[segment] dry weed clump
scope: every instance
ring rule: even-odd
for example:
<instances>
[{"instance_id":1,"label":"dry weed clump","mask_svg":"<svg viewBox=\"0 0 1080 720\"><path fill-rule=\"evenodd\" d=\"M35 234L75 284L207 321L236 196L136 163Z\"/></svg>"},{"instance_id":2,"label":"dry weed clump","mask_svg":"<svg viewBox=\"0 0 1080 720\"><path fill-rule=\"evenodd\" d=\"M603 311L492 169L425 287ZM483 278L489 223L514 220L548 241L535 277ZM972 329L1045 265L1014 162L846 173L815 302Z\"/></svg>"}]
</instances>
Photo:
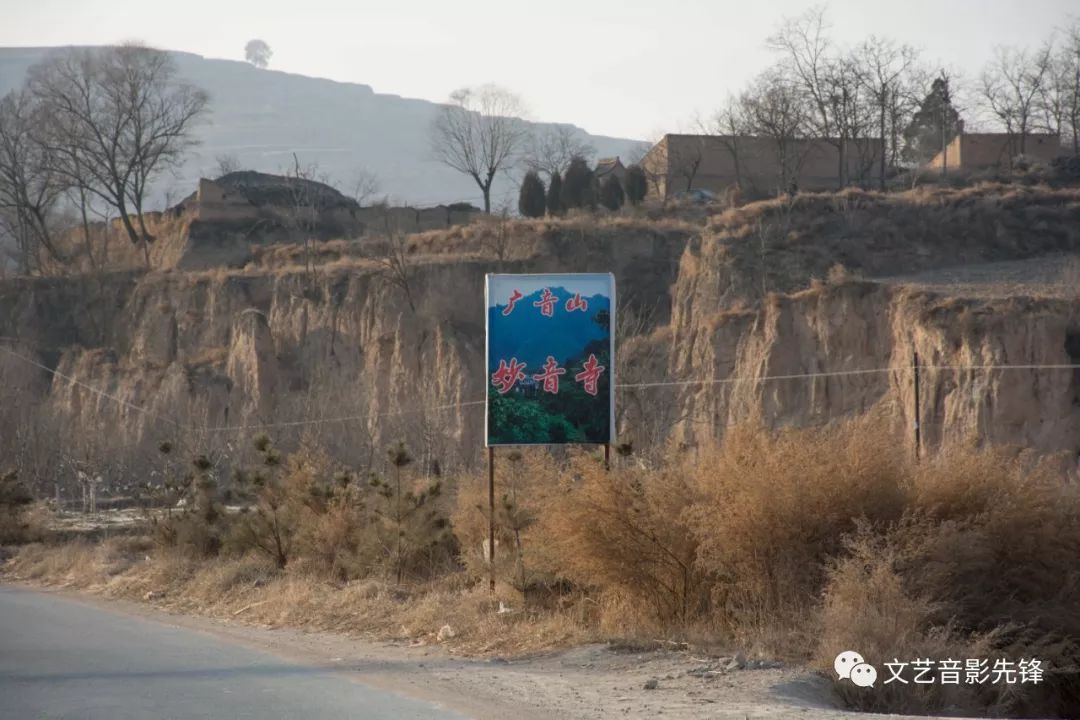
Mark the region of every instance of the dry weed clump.
<instances>
[{"instance_id":1,"label":"dry weed clump","mask_svg":"<svg viewBox=\"0 0 1080 720\"><path fill-rule=\"evenodd\" d=\"M1044 683L1019 687L1003 684L907 692L898 689L871 697L845 692L857 707L895 711L939 711L953 707L1020 716L1069 716L1080 704L1080 512L1080 495L1045 463L1031 466L1000 451L953 447L913 471L903 519L876 533L864 528L850 538L845 553L835 559L824 595L823 630L819 659L823 666L831 651L847 642L859 642L870 662L924 658L977 658L1010 660L1040 658L1046 671Z\"/></svg>"},{"instance_id":2,"label":"dry weed clump","mask_svg":"<svg viewBox=\"0 0 1080 720\"><path fill-rule=\"evenodd\" d=\"M1067 716L1080 702L1080 492L1045 464L1031 465L1002 451L949 448L919 466L873 421L861 420L824 429L767 431L753 425L732 429L721 443L691 459L672 457L662 469L621 468L609 473L589 458L575 458L563 473L559 493L545 504L538 521L551 572L591 594L598 610L592 619L603 634L627 636L710 632L713 640L776 656L815 660L826 673L839 650L856 648L883 672L885 661L927 658L1041 659L1049 670L1040 686L930 687L877 689L871 694L837 683L838 694L853 707L883 711L955 711Z\"/></svg>"},{"instance_id":3,"label":"dry weed clump","mask_svg":"<svg viewBox=\"0 0 1080 720\"><path fill-rule=\"evenodd\" d=\"M149 524L158 546L174 555L198 561L218 557L235 558L250 554L262 555L280 570L293 566L342 582L381 573L393 577L398 584L407 579L434 577L454 566L456 546L445 511L440 482L412 476L407 469L412 460L403 444L389 450L390 473L386 477L373 473L365 479L334 462L322 448L306 439L297 451L286 457L265 434L254 440L258 463L253 467L236 470L229 486L221 488L213 461L203 455L196 458L191 471L178 480L168 475L163 491L164 510L149 513ZM229 511L225 507L225 500L240 504ZM171 445L163 442L162 453L171 452Z\"/></svg>"},{"instance_id":4,"label":"dry weed clump","mask_svg":"<svg viewBox=\"0 0 1080 720\"><path fill-rule=\"evenodd\" d=\"M677 626L700 616L706 609L705 575L697 563L699 541L685 515L694 507L695 496L690 475L679 465L655 472L627 466L608 473L594 457L575 457L561 480L560 491L550 499L540 520L542 541L547 547L551 572L580 585L600 589L604 604L616 612L606 613L608 626L624 635Z\"/></svg>"},{"instance_id":5,"label":"dry weed clump","mask_svg":"<svg viewBox=\"0 0 1080 720\"><path fill-rule=\"evenodd\" d=\"M879 670L879 680L873 692L866 692L852 685L837 682L834 687L846 705L862 710L914 713L936 710L986 707L987 703L979 698L974 685L915 684L883 683L890 675L884 663L899 660L988 657L990 648L986 639L972 636L964 637L947 623L933 622L943 608L940 603L909 588L897 570L898 554L890 538L867 526L863 526L846 542L845 553L830 566L818 627L820 632L816 660L822 670L831 674L833 660L838 653L854 648Z\"/></svg>"},{"instance_id":6,"label":"dry weed clump","mask_svg":"<svg viewBox=\"0 0 1080 720\"><path fill-rule=\"evenodd\" d=\"M41 506L35 504L33 496L24 483L20 481L16 471L0 472L0 545L17 544L41 541L45 535L46 512Z\"/></svg>"},{"instance_id":7,"label":"dry weed clump","mask_svg":"<svg viewBox=\"0 0 1080 720\"><path fill-rule=\"evenodd\" d=\"M548 570L552 564L538 523L546 504L557 488L560 469L547 450L527 449L506 453L505 462L497 463L495 499L495 575L498 581L520 593L520 602L540 600L550 593L557 576ZM492 570L488 552L489 512L487 477L462 476L456 483L457 489L455 507L451 520L460 547L459 556L468 576L477 580L487 578Z\"/></svg>"},{"instance_id":8,"label":"dry weed clump","mask_svg":"<svg viewBox=\"0 0 1080 720\"><path fill-rule=\"evenodd\" d=\"M15 578L84 589L108 586L121 580L133 570L145 564L154 544L148 537L116 537L94 542L84 539L78 539L58 544L36 543L24 547L13 559L7 569Z\"/></svg>"},{"instance_id":9,"label":"dry weed clump","mask_svg":"<svg viewBox=\"0 0 1080 720\"><path fill-rule=\"evenodd\" d=\"M826 429L780 431L776 435L753 426L735 427L720 446L705 455L696 473L698 500L688 517L700 545L695 565L709 576L716 621L743 644L758 644L771 653L805 653L814 640L810 620L824 581L827 561L842 550L844 538L861 521L880 524L898 519L903 513L906 464L895 442L867 421Z\"/></svg>"}]
</instances>

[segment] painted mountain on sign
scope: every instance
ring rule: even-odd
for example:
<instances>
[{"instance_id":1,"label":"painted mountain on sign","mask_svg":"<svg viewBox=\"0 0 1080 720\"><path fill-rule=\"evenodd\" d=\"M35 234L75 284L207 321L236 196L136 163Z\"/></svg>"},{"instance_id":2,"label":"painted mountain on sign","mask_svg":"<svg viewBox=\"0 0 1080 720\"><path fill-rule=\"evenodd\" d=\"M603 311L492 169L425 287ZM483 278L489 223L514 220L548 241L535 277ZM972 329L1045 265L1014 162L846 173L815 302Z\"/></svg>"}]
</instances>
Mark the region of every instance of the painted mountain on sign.
<instances>
[{"instance_id":1,"label":"painted mountain on sign","mask_svg":"<svg viewBox=\"0 0 1080 720\"><path fill-rule=\"evenodd\" d=\"M582 298L587 302L587 310L566 311L565 304L575 294L562 287L550 287L550 292L558 298L551 317L544 316L534 303L540 302L543 291L538 290L517 301L510 315L503 315L506 303L489 308L489 372L494 372L500 360L513 358L526 363L526 372L538 372L550 355L563 365L580 356L584 348L591 343L607 340L609 331L610 300L600 294Z\"/></svg>"}]
</instances>

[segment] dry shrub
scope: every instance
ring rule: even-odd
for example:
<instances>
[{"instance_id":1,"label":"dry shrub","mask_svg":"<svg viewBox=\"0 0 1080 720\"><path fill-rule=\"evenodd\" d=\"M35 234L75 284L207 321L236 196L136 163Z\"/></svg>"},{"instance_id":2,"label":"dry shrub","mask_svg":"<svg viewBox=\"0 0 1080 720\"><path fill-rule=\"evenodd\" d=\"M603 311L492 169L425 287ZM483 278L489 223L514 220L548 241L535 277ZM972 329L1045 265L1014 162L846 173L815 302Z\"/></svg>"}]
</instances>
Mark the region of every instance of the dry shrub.
<instances>
[{"instance_id":1,"label":"dry shrub","mask_svg":"<svg viewBox=\"0 0 1080 720\"><path fill-rule=\"evenodd\" d=\"M343 486L327 500L322 512L311 513L305 516L299 535L299 554L309 562L313 569L327 576L343 581L350 578L365 577L372 572L376 540L363 515L363 503L353 482Z\"/></svg>"},{"instance_id":2,"label":"dry shrub","mask_svg":"<svg viewBox=\"0 0 1080 720\"><path fill-rule=\"evenodd\" d=\"M546 570L554 564L547 555L548 547L542 542L537 521L543 513L547 500L556 489L559 470L550 453L543 449L524 449L507 453L496 462L495 513L495 574L497 581L513 588L526 600L540 600L542 591L551 588L554 576ZM457 492L452 520L454 532L460 547L460 559L469 577L476 579L486 579L492 573L486 550L489 532L488 478L486 473L459 477L456 482Z\"/></svg>"},{"instance_id":3,"label":"dry shrub","mask_svg":"<svg viewBox=\"0 0 1080 720\"><path fill-rule=\"evenodd\" d=\"M42 506L35 505L33 496L25 484L18 479L17 471L0 473L0 545L39 542L45 537L48 514Z\"/></svg>"},{"instance_id":4,"label":"dry shrub","mask_svg":"<svg viewBox=\"0 0 1080 720\"><path fill-rule=\"evenodd\" d=\"M1080 704L1080 521L1080 495L1045 463L1031 467L1001 451L952 448L915 470L909 490L906 516L881 533L862 528L832 568L824 597L823 635L817 658L824 668L839 649L857 648L871 663L919 658L954 659L1041 659L1046 676L1039 685L928 686L914 690L905 685L873 696L846 687L842 692L852 705L865 709L923 712L954 708L1023 716L1069 716Z\"/></svg>"},{"instance_id":5,"label":"dry shrub","mask_svg":"<svg viewBox=\"0 0 1080 720\"><path fill-rule=\"evenodd\" d=\"M280 570L298 563L301 569L342 582L380 572L391 574L399 584L407 577L428 577L446 571L455 547L441 503L441 482L412 477L405 468L413 462L403 444L390 449L390 477L371 474L364 483L354 473L334 463L324 449L306 438L298 451L284 458L267 436L261 435L254 441L262 459L261 466L236 474L241 495L248 503L236 519L227 547L236 555L257 551L272 560Z\"/></svg>"},{"instance_id":6,"label":"dry shrub","mask_svg":"<svg viewBox=\"0 0 1080 720\"><path fill-rule=\"evenodd\" d=\"M191 469L181 478L167 477L163 486L158 489L159 501L164 502L166 509L164 513L150 516L150 524L155 542L164 550L198 558L207 558L218 555L229 527L221 501L213 463L206 455L199 455L192 460ZM165 456L171 452L171 444L164 442L159 449Z\"/></svg>"},{"instance_id":7,"label":"dry shrub","mask_svg":"<svg viewBox=\"0 0 1080 720\"><path fill-rule=\"evenodd\" d=\"M551 571L582 586L599 589L609 607L618 609L619 629L632 635L644 630L679 625L698 614L704 607L703 574L695 562L699 542L683 518L694 499L689 477L679 465L654 474L633 466L608 471L592 457L575 457L561 480L560 491L548 501L541 523L542 539L548 550Z\"/></svg>"},{"instance_id":8,"label":"dry shrub","mask_svg":"<svg viewBox=\"0 0 1080 720\"><path fill-rule=\"evenodd\" d=\"M711 579L713 604L722 628L744 643L761 645L772 653L797 655L809 650L808 622L825 579L826 560L841 551L845 534L854 531L858 522L883 523L902 515L905 465L894 442L867 421L824 429L783 431L775 435L751 425L733 428L719 447L705 454L697 471L700 499L688 516L700 546L695 565Z\"/></svg>"},{"instance_id":9,"label":"dry shrub","mask_svg":"<svg viewBox=\"0 0 1080 720\"><path fill-rule=\"evenodd\" d=\"M835 681L834 688L846 706L862 710L912 713L932 710L985 707L973 685L916 684L884 683L892 675L884 663L897 660L909 662L915 659L961 659L988 656L989 646L985 639L975 637L963 638L948 624L936 624L933 620L943 608L929 597L913 595L896 568L900 562L896 550L878 531L864 525L847 543L845 556L832 564L820 617L820 640L816 654L816 664L831 677L833 660L840 652L854 649L878 670L878 681L873 690L867 691L846 682ZM911 681L910 670L905 677Z\"/></svg>"},{"instance_id":10,"label":"dry shrub","mask_svg":"<svg viewBox=\"0 0 1080 720\"><path fill-rule=\"evenodd\" d=\"M327 483L332 472L330 460L317 446L305 441L299 450L285 459L267 435L259 435L253 441L261 459L261 465L249 471L238 472L235 478L241 494L248 502L236 521L228 542L231 551L241 554L250 551L262 553L283 570L293 557L298 538L310 524L310 516L325 509L325 503L334 493Z\"/></svg>"},{"instance_id":11,"label":"dry shrub","mask_svg":"<svg viewBox=\"0 0 1080 720\"><path fill-rule=\"evenodd\" d=\"M441 480L413 477L407 469L414 461L403 442L388 450L388 459L391 468L386 478L373 473L370 479L373 530L375 534L377 553L376 562L400 584L407 577L433 577L450 566L450 559L456 551L456 542L445 514Z\"/></svg>"}]
</instances>

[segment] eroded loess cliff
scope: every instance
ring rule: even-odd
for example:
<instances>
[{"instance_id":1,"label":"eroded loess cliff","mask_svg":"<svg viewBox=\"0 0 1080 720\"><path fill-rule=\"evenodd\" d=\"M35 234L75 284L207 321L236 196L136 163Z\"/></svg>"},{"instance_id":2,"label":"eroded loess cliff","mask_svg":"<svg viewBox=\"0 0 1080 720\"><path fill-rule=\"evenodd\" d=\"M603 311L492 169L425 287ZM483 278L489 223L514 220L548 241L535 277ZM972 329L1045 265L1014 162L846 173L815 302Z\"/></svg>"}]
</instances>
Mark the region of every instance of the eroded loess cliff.
<instances>
[{"instance_id":1,"label":"eroded loess cliff","mask_svg":"<svg viewBox=\"0 0 1080 720\"><path fill-rule=\"evenodd\" d=\"M983 366L1071 365L1080 362L1080 301L1057 282L972 293L919 285L897 276L946 266L958 268L1080 251L1080 192L1000 186L974 190L918 192L887 196L855 192L767 202L727 211L703 224L641 217L483 223L413 236L404 251L406 278L387 271L388 248L348 242L321 243L310 268L298 248L260 249L245 269L10 280L0 285L0 335L9 353L0 353L0 378L7 400L0 412L5 454L27 453L60 436L73 460L125 456L128 468L148 467L161 440L223 456L239 455L260 425L284 444L311 433L345 461L366 462L387 442L404 438L432 468L478 459L483 425L483 399L483 276L485 272L614 271L619 287L619 419L622 437L645 449L671 438L690 447L752 417L771 425L816 424L857 413L878 412L896 427L897 442L912 443L914 420L913 353L920 355L923 440L928 450L950 440L977 439L1075 458L1080 446L1080 374L1071 369L989 369ZM57 370L55 377L25 360Z\"/></svg>"}]
</instances>

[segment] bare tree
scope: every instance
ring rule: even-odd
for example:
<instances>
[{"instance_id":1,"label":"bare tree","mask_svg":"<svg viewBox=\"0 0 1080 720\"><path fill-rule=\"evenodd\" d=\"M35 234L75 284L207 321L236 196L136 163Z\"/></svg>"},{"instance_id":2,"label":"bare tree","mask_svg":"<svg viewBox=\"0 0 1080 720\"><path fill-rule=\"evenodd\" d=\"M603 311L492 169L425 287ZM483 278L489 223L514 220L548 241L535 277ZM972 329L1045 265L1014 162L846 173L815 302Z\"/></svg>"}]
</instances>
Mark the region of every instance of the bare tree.
<instances>
[{"instance_id":1,"label":"bare tree","mask_svg":"<svg viewBox=\"0 0 1080 720\"><path fill-rule=\"evenodd\" d=\"M1065 37L1056 59L1057 73L1065 82L1066 90L1063 116L1074 154L1080 157L1080 20L1074 20L1065 33Z\"/></svg>"},{"instance_id":2,"label":"bare tree","mask_svg":"<svg viewBox=\"0 0 1080 720\"><path fill-rule=\"evenodd\" d=\"M811 136L837 147L838 158L837 181L841 188L850 181L851 160L849 152L856 151L856 169L861 178L868 173L874 157L870 133L872 119L863 85L859 82L858 65L854 54L839 52L830 39L825 6L815 6L801 16L786 19L769 39L768 45L781 56L780 71L803 95L811 111L807 113Z\"/></svg>"},{"instance_id":3,"label":"bare tree","mask_svg":"<svg viewBox=\"0 0 1080 720\"><path fill-rule=\"evenodd\" d=\"M43 121L39 126L39 140L48 151L55 171L97 195L115 208L132 244L142 244L146 263L149 268L149 244L153 239L144 225L143 206L149 185L162 172L179 164L187 150L195 144L190 132L206 108L206 93L176 79L176 67L167 53L139 46L125 46L116 48L67 50L30 69L29 90L41 104ZM134 224L129 209L134 209Z\"/></svg>"},{"instance_id":4,"label":"bare tree","mask_svg":"<svg viewBox=\"0 0 1080 720\"><path fill-rule=\"evenodd\" d=\"M1037 123L1039 102L1050 67L1053 50L1052 43L1048 42L1033 52L1026 49L998 47L993 60L984 71L981 78L980 90L985 110L1004 127L1010 138L1016 140L1015 149L1010 150L1010 154L1024 154L1026 150L1026 139Z\"/></svg>"},{"instance_id":5,"label":"bare tree","mask_svg":"<svg viewBox=\"0 0 1080 720\"><path fill-rule=\"evenodd\" d=\"M215 177L219 178L240 170L241 166L239 159L235 154L229 153L219 153L215 158Z\"/></svg>"},{"instance_id":6,"label":"bare tree","mask_svg":"<svg viewBox=\"0 0 1080 720\"><path fill-rule=\"evenodd\" d=\"M273 53L269 45L264 41L260 39L251 39L245 46L245 59L250 63L259 68L264 69L267 67Z\"/></svg>"},{"instance_id":7,"label":"bare tree","mask_svg":"<svg viewBox=\"0 0 1080 720\"><path fill-rule=\"evenodd\" d=\"M0 101L0 213L9 232L16 241L20 268L23 273L30 273L34 266L41 267L38 251L43 249L52 260L62 263L65 259L53 240L52 226L55 207L66 188L63 179L53 169L48 150L33 137L33 129L42 122L41 111L26 90L12 91Z\"/></svg>"},{"instance_id":8,"label":"bare tree","mask_svg":"<svg viewBox=\"0 0 1080 720\"><path fill-rule=\"evenodd\" d=\"M145 252L153 239L147 231L144 220L144 202L149 186L162 172L178 167L187 151L197 144L189 131L205 110L209 98L206 92L175 79L176 65L167 53L140 46L122 46L114 51L116 67L122 74L122 80L106 84L106 90L111 93L122 92L128 99L129 130L128 139L134 160L132 176L127 192L136 214Z\"/></svg>"},{"instance_id":9,"label":"bare tree","mask_svg":"<svg viewBox=\"0 0 1080 720\"><path fill-rule=\"evenodd\" d=\"M743 148L743 138L753 133L752 123L747 116L746 107L744 103L745 95L741 97L729 95L724 104L714 115L711 122L711 126L706 128L706 132L715 135L717 142L729 152L732 158L735 173L736 185L741 189L744 185Z\"/></svg>"},{"instance_id":10,"label":"bare tree","mask_svg":"<svg viewBox=\"0 0 1080 720\"><path fill-rule=\"evenodd\" d=\"M809 122L809 110L800 93L775 71L763 73L740 99L745 126L752 134L770 139L773 145L777 167L778 193L786 190L797 181L804 158L800 140L804 135Z\"/></svg>"},{"instance_id":11,"label":"bare tree","mask_svg":"<svg viewBox=\"0 0 1080 720\"><path fill-rule=\"evenodd\" d=\"M840 184L844 185L844 141L837 129L836 110L846 104L842 87L837 87L838 74L833 59L833 47L829 38L825 6L819 5L811 8L801 16L785 19L777 30L768 40L769 47L781 55L780 67L783 74L791 79L804 95L812 111L809 116L812 136L838 146L840 158L838 177Z\"/></svg>"},{"instance_id":12,"label":"bare tree","mask_svg":"<svg viewBox=\"0 0 1080 720\"><path fill-rule=\"evenodd\" d=\"M697 135L688 137L687 143L673 143L669 137L668 154L668 162L669 174L678 178L685 183L684 190L688 192L693 189L693 185L704 161L708 137Z\"/></svg>"},{"instance_id":13,"label":"bare tree","mask_svg":"<svg viewBox=\"0 0 1080 720\"><path fill-rule=\"evenodd\" d=\"M293 165L286 174L289 204L286 216L288 227L303 237L305 260L305 272L309 291L313 282L314 268L312 247L322 214L325 209L326 195L316 178L320 176L317 162L303 166L297 155L293 152ZM321 175L321 180L325 183L326 177Z\"/></svg>"},{"instance_id":14,"label":"bare tree","mask_svg":"<svg viewBox=\"0 0 1080 720\"><path fill-rule=\"evenodd\" d=\"M351 185L351 196L356 201L359 206L363 206L379 192L380 188L380 181L378 175L373 171L364 168L360 168L354 173Z\"/></svg>"},{"instance_id":15,"label":"bare tree","mask_svg":"<svg viewBox=\"0 0 1080 720\"><path fill-rule=\"evenodd\" d=\"M413 293L413 264L409 254L408 236L392 224L388 214L384 216L385 232L385 252L375 259L379 266L381 275L384 280L402 291L411 310L415 313L416 309Z\"/></svg>"},{"instance_id":16,"label":"bare tree","mask_svg":"<svg viewBox=\"0 0 1080 720\"><path fill-rule=\"evenodd\" d=\"M873 105L870 101L870 94L860 80L857 60L853 52L830 58L825 75L825 85L828 90L828 103L837 137L830 140L838 147L838 174L839 184L842 188L851 182L851 171L854 166L859 182L865 181L871 170L876 156L871 138L875 119ZM851 151L855 153L853 167Z\"/></svg>"},{"instance_id":17,"label":"bare tree","mask_svg":"<svg viewBox=\"0 0 1080 720\"><path fill-rule=\"evenodd\" d=\"M527 138L527 129L522 119L523 107L517 96L495 85L486 85L476 88L462 88L452 93L447 104L442 105L432 127L432 148L435 159L460 172L473 178L483 194L485 213L491 213L491 188L497 174L508 169Z\"/></svg>"},{"instance_id":18,"label":"bare tree","mask_svg":"<svg viewBox=\"0 0 1080 720\"><path fill-rule=\"evenodd\" d=\"M879 154L879 186L884 191L886 182L889 148L895 149L899 142L898 133L904 109L911 107L910 94L906 92L906 76L914 67L917 61L917 51L908 45L897 45L891 40L871 36L856 49L857 72L859 80L869 94L868 100L876 111L878 123L878 136L881 140Z\"/></svg>"},{"instance_id":19,"label":"bare tree","mask_svg":"<svg viewBox=\"0 0 1080 720\"><path fill-rule=\"evenodd\" d=\"M504 266L506 261L509 257L511 248L511 234L509 225L508 210L505 210L498 215L498 220L493 229L488 227L489 232L484 234L483 247L495 257L500 271Z\"/></svg>"},{"instance_id":20,"label":"bare tree","mask_svg":"<svg viewBox=\"0 0 1080 720\"><path fill-rule=\"evenodd\" d=\"M591 161L596 154L596 149L575 128L565 125L551 125L538 130L529 137L524 150L523 161L525 168L544 175L548 181L555 174L563 174L575 156Z\"/></svg>"},{"instance_id":21,"label":"bare tree","mask_svg":"<svg viewBox=\"0 0 1080 720\"><path fill-rule=\"evenodd\" d=\"M71 183L66 192L69 203L74 207L78 214L83 237L84 249L88 262L92 270L96 270L104 264L106 248L102 248L101 264L96 258L93 243L93 233L90 217L91 213L104 220L105 215L96 209L95 200L101 201L85 183L88 173L79 172L77 177L82 178ZM100 232L107 244L108 231Z\"/></svg>"},{"instance_id":22,"label":"bare tree","mask_svg":"<svg viewBox=\"0 0 1080 720\"><path fill-rule=\"evenodd\" d=\"M1044 80L1039 87L1035 124L1036 128L1058 136L1064 144L1071 144L1074 154L1080 154L1080 141L1077 137L1077 129L1080 124L1080 21L1074 21L1072 26L1066 28L1061 42L1049 52L1049 61Z\"/></svg>"}]
</instances>

